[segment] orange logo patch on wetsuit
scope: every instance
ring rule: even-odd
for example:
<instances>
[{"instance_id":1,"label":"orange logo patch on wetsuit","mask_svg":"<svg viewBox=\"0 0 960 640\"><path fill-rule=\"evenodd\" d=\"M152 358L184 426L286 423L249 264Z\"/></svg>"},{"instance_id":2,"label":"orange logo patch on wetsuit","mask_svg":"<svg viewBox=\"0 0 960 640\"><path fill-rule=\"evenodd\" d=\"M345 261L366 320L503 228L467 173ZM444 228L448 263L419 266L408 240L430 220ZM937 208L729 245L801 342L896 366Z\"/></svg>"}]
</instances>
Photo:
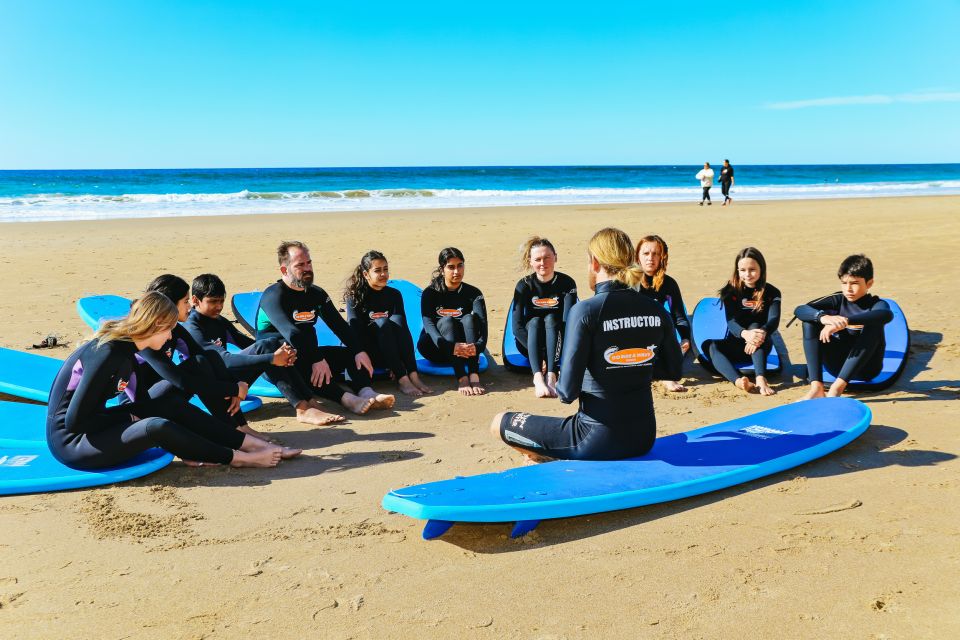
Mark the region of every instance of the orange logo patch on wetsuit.
<instances>
[{"instance_id":1,"label":"orange logo patch on wetsuit","mask_svg":"<svg viewBox=\"0 0 960 640\"><path fill-rule=\"evenodd\" d=\"M389 318L390 314L388 311L379 312L375 312L371 311L368 315L371 320L381 319L385 318Z\"/></svg>"},{"instance_id":2,"label":"orange logo patch on wetsuit","mask_svg":"<svg viewBox=\"0 0 960 640\"><path fill-rule=\"evenodd\" d=\"M536 297L532 299L533 305L540 308L553 308L559 306L559 300L557 297L547 298L538 298Z\"/></svg>"},{"instance_id":3,"label":"orange logo patch on wetsuit","mask_svg":"<svg viewBox=\"0 0 960 640\"><path fill-rule=\"evenodd\" d=\"M117 392L120 393L120 392L124 392L128 385L128 381L121 379L118 382L117 388Z\"/></svg>"},{"instance_id":4,"label":"orange logo patch on wetsuit","mask_svg":"<svg viewBox=\"0 0 960 640\"><path fill-rule=\"evenodd\" d=\"M655 356L653 349L649 348L642 348L638 347L621 349L617 346L613 346L604 351L604 359L610 364L622 366L637 366L651 361Z\"/></svg>"},{"instance_id":5,"label":"orange logo patch on wetsuit","mask_svg":"<svg viewBox=\"0 0 960 640\"><path fill-rule=\"evenodd\" d=\"M294 310L292 314L292 318L297 322L309 322L315 319L316 315L314 311L298 311Z\"/></svg>"},{"instance_id":6,"label":"orange logo patch on wetsuit","mask_svg":"<svg viewBox=\"0 0 960 640\"><path fill-rule=\"evenodd\" d=\"M437 315L443 317L450 317L457 318L463 315L461 308L456 309L438 308L436 311Z\"/></svg>"},{"instance_id":7,"label":"orange logo patch on wetsuit","mask_svg":"<svg viewBox=\"0 0 960 640\"><path fill-rule=\"evenodd\" d=\"M742 299L742 307L748 309L753 309L757 308L758 304L757 302L751 299Z\"/></svg>"}]
</instances>

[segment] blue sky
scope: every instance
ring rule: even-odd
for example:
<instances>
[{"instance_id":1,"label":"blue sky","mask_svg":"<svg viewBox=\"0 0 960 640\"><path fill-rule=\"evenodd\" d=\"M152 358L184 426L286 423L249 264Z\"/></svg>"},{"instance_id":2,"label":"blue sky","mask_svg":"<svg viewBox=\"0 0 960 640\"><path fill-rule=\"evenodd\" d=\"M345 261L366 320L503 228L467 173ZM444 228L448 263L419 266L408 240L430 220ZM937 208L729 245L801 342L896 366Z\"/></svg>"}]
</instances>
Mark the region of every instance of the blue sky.
<instances>
[{"instance_id":1,"label":"blue sky","mask_svg":"<svg viewBox=\"0 0 960 640\"><path fill-rule=\"evenodd\" d=\"M71 168L607 164L694 164L702 158L729 157L739 163L960 162L960 3L954 1L882 2L561 2L354 2L54 1L0 2L0 169Z\"/></svg>"}]
</instances>

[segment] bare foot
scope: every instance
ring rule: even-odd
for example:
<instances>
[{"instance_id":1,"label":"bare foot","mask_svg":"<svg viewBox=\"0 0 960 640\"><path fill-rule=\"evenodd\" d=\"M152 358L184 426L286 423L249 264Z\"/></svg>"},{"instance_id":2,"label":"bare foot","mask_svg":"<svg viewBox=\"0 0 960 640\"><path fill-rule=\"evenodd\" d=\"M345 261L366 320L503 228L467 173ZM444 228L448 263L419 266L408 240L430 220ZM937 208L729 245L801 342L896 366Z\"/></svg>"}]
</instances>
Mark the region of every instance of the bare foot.
<instances>
[{"instance_id":1,"label":"bare foot","mask_svg":"<svg viewBox=\"0 0 960 640\"><path fill-rule=\"evenodd\" d=\"M766 396L771 396L776 394L776 390L769 386L766 380L763 376L758 376L756 380L756 386L760 394Z\"/></svg>"},{"instance_id":2,"label":"bare foot","mask_svg":"<svg viewBox=\"0 0 960 640\"><path fill-rule=\"evenodd\" d=\"M408 376L410 380L419 390L425 394L430 394L433 390L422 381L419 376L418 372L411 372Z\"/></svg>"},{"instance_id":3,"label":"bare foot","mask_svg":"<svg viewBox=\"0 0 960 640\"><path fill-rule=\"evenodd\" d=\"M371 397L363 397L355 395L351 393L344 393L341 399L341 404L354 413L360 415L367 413L372 407L375 399Z\"/></svg>"},{"instance_id":4,"label":"bare foot","mask_svg":"<svg viewBox=\"0 0 960 640\"><path fill-rule=\"evenodd\" d=\"M398 384L400 391L406 395L414 397L420 397L423 395L423 391L418 388L410 379L409 376L404 376L398 380Z\"/></svg>"},{"instance_id":5,"label":"bare foot","mask_svg":"<svg viewBox=\"0 0 960 640\"><path fill-rule=\"evenodd\" d=\"M826 395L826 397L841 397L848 384L847 382L839 378L834 381Z\"/></svg>"},{"instance_id":6,"label":"bare foot","mask_svg":"<svg viewBox=\"0 0 960 640\"><path fill-rule=\"evenodd\" d=\"M679 382L670 380L663 380L662 382L665 389L669 392L673 392L677 393L681 392L685 392L689 389Z\"/></svg>"},{"instance_id":7,"label":"bare foot","mask_svg":"<svg viewBox=\"0 0 960 640\"><path fill-rule=\"evenodd\" d=\"M535 389L535 396L538 398L550 398L551 394L550 390L545 381L543 374L538 371L533 376L533 382Z\"/></svg>"},{"instance_id":8,"label":"bare foot","mask_svg":"<svg viewBox=\"0 0 960 640\"><path fill-rule=\"evenodd\" d=\"M819 382L812 382L809 390L800 400L800 401L813 399L825 397L825 393L823 384Z\"/></svg>"},{"instance_id":9,"label":"bare foot","mask_svg":"<svg viewBox=\"0 0 960 640\"><path fill-rule=\"evenodd\" d=\"M473 395L481 395L485 393L485 387L481 386L479 375L475 373L469 375L470 384L473 389Z\"/></svg>"},{"instance_id":10,"label":"bare foot","mask_svg":"<svg viewBox=\"0 0 960 640\"><path fill-rule=\"evenodd\" d=\"M248 424L247 425L239 426L237 430L247 435L275 444L282 444L279 440L272 436L258 431L254 429Z\"/></svg>"},{"instance_id":11,"label":"bare foot","mask_svg":"<svg viewBox=\"0 0 960 640\"><path fill-rule=\"evenodd\" d=\"M269 449L261 449L248 452L240 450L235 450L230 465L234 467L259 467L263 468L276 467L279 463L281 459L282 451L281 447L273 447Z\"/></svg>"},{"instance_id":12,"label":"bare foot","mask_svg":"<svg viewBox=\"0 0 960 640\"><path fill-rule=\"evenodd\" d=\"M291 459L297 457L302 454L303 450L298 448L285 447L281 447L281 458L285 460Z\"/></svg>"},{"instance_id":13,"label":"bare foot","mask_svg":"<svg viewBox=\"0 0 960 640\"><path fill-rule=\"evenodd\" d=\"M554 461L554 459L546 456L539 455L529 451L521 450L521 452L523 455L524 459L523 463L526 465L538 464L543 463Z\"/></svg>"},{"instance_id":14,"label":"bare foot","mask_svg":"<svg viewBox=\"0 0 960 640\"><path fill-rule=\"evenodd\" d=\"M319 426L324 426L344 421L345 417L341 415L329 413L313 406L309 406L305 409L297 409L296 412L298 422Z\"/></svg>"},{"instance_id":15,"label":"bare foot","mask_svg":"<svg viewBox=\"0 0 960 640\"><path fill-rule=\"evenodd\" d=\"M551 393L550 397L557 398L558 396L557 388L556 387L558 383L558 375L554 372L548 372L546 376L546 384Z\"/></svg>"},{"instance_id":16,"label":"bare foot","mask_svg":"<svg viewBox=\"0 0 960 640\"><path fill-rule=\"evenodd\" d=\"M474 395L473 387L470 385L469 378L465 376L458 379L458 392L462 395L466 396L470 396Z\"/></svg>"},{"instance_id":17,"label":"bare foot","mask_svg":"<svg viewBox=\"0 0 960 640\"><path fill-rule=\"evenodd\" d=\"M750 381L748 377L744 376L735 381L735 386L740 389L747 393L751 393L755 390L756 386Z\"/></svg>"},{"instance_id":18,"label":"bare foot","mask_svg":"<svg viewBox=\"0 0 960 640\"><path fill-rule=\"evenodd\" d=\"M378 393L373 389L369 387L362 389L359 397L373 399L371 407L373 409L389 409L393 407L395 403L395 396L388 394L382 394Z\"/></svg>"}]
</instances>

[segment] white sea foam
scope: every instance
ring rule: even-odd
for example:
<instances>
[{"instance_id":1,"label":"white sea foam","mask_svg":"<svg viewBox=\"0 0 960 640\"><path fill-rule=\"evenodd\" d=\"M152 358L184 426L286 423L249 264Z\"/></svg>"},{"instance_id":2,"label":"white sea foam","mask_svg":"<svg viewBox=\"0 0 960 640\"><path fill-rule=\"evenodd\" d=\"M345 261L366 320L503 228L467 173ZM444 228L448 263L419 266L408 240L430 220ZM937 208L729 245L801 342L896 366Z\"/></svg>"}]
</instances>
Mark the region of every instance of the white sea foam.
<instances>
[{"instance_id":1,"label":"white sea foam","mask_svg":"<svg viewBox=\"0 0 960 640\"><path fill-rule=\"evenodd\" d=\"M700 201L699 187L643 187L639 188L567 188L516 190L404 189L280 192L186 193L102 195L97 194L67 195L56 193L16 197L0 198L0 222L72 220L307 212L571 204L599 204ZM732 192L737 200L785 200L819 198L881 197L960 194L960 180L940 181L796 185L737 185Z\"/></svg>"}]
</instances>

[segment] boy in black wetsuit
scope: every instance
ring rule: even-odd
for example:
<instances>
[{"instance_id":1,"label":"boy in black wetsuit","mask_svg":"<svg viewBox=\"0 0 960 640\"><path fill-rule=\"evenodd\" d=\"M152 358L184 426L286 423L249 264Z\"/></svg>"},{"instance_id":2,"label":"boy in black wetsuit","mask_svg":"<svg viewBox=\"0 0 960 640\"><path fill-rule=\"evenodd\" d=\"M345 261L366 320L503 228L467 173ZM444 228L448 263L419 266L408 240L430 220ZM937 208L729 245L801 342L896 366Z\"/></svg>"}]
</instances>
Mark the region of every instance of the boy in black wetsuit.
<instances>
[{"instance_id":1,"label":"boy in black wetsuit","mask_svg":"<svg viewBox=\"0 0 960 640\"><path fill-rule=\"evenodd\" d=\"M339 403L355 413L364 414L372 408L390 409L396 400L393 395L377 393L369 386L373 368L369 355L362 349L359 338L339 313L326 292L320 287L313 285L314 275L309 249L301 241L282 242L277 253L282 278L264 290L256 317L257 339L270 338L283 338L297 350L297 357L294 366L309 383L317 395ZM319 346L315 327L318 321L323 321L346 346ZM338 383L344 371L348 371L350 391L345 391Z\"/></svg>"},{"instance_id":2,"label":"boy in black wetsuit","mask_svg":"<svg viewBox=\"0 0 960 640\"><path fill-rule=\"evenodd\" d=\"M802 399L840 396L853 378L871 379L882 370L885 347L884 325L893 319L893 314L888 304L878 297L868 293L874 282L872 261L862 254L848 256L841 264L838 273L842 287L841 291L796 307L795 314L803 323L803 340L811 389ZM837 376L829 391L825 391L822 372L824 366Z\"/></svg>"},{"instance_id":3,"label":"boy in black wetsuit","mask_svg":"<svg viewBox=\"0 0 960 640\"><path fill-rule=\"evenodd\" d=\"M226 295L225 287L221 279L213 274L202 274L193 280L191 287L193 309L184 325L190 334L204 349L219 353L228 370L241 381L251 384L261 375L265 374L273 382L295 410L298 421L319 426L341 421L343 417L325 412L314 399L312 389L293 366L296 360L296 351L282 339L268 338L256 341L239 331L234 325L221 315ZM241 351L232 353L226 348L229 343L235 345Z\"/></svg>"}]
</instances>

